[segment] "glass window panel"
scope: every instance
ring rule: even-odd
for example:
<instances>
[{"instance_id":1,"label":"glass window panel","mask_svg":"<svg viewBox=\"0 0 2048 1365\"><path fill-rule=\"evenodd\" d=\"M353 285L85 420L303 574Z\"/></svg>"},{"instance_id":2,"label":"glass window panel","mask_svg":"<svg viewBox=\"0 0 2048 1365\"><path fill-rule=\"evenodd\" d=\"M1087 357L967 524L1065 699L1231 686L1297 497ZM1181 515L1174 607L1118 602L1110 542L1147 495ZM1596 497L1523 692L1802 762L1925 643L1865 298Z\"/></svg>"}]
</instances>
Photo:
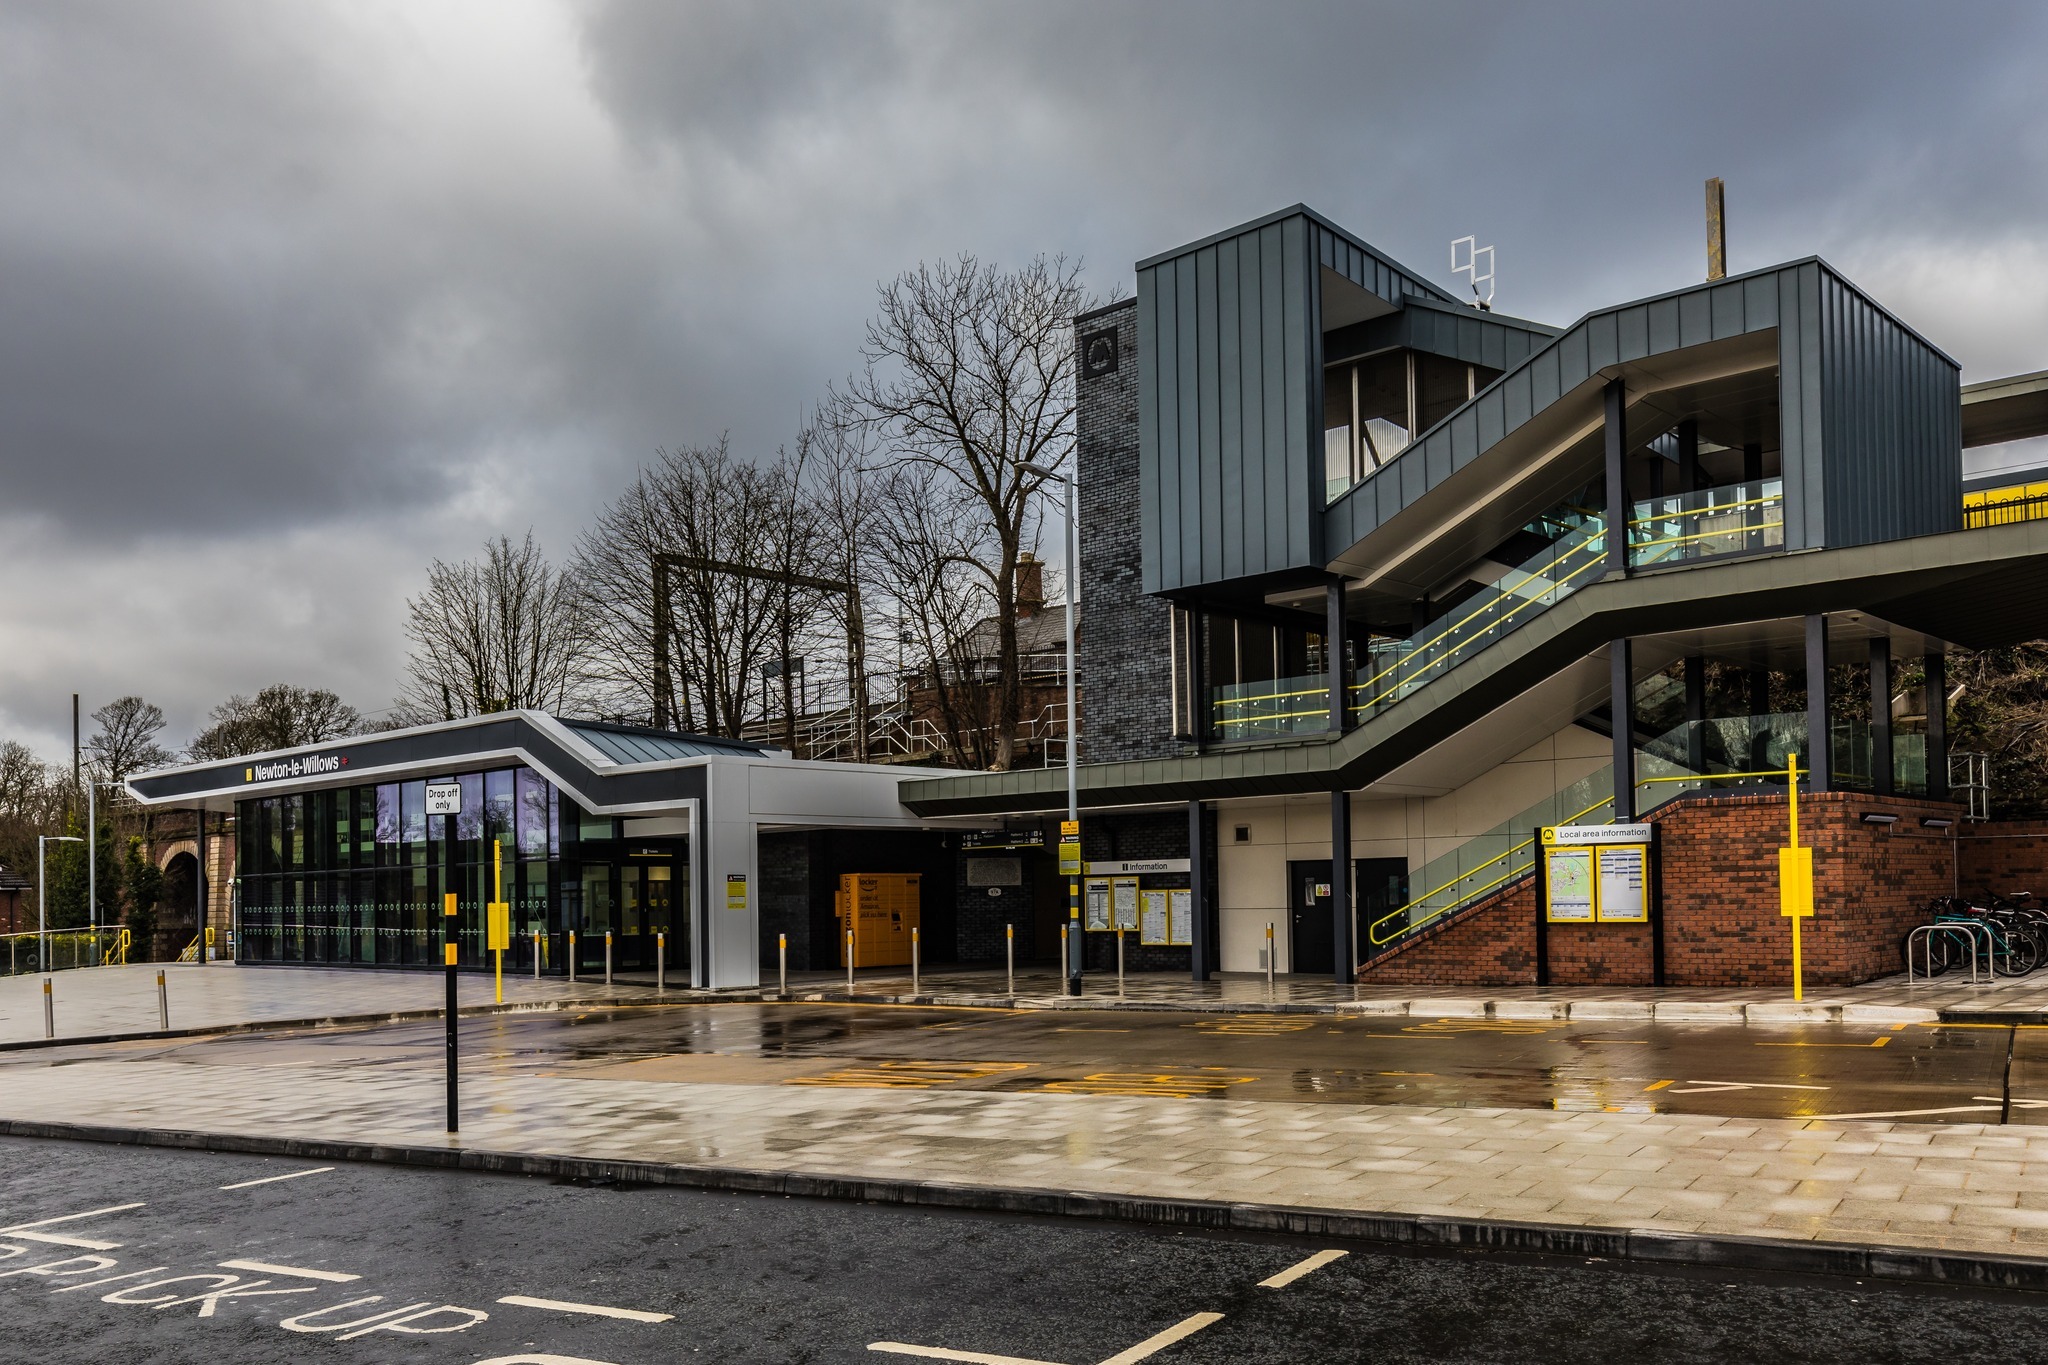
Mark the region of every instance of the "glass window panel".
<instances>
[{"instance_id":1,"label":"glass window panel","mask_svg":"<svg viewBox=\"0 0 2048 1365\"><path fill-rule=\"evenodd\" d=\"M263 812L263 834L265 854L262 871L273 874L283 871L283 827L281 811L281 801L277 798L269 798L262 802Z\"/></svg>"},{"instance_id":2,"label":"glass window panel","mask_svg":"<svg viewBox=\"0 0 2048 1365\"><path fill-rule=\"evenodd\" d=\"M517 846L522 856L544 856L549 850L549 785L533 770L523 768L516 770L517 811Z\"/></svg>"},{"instance_id":3,"label":"glass window panel","mask_svg":"<svg viewBox=\"0 0 2048 1365\"><path fill-rule=\"evenodd\" d=\"M548 853L550 857L558 857L560 853L560 794L550 783L547 788L548 806Z\"/></svg>"},{"instance_id":4,"label":"glass window panel","mask_svg":"<svg viewBox=\"0 0 2048 1365\"><path fill-rule=\"evenodd\" d=\"M427 840L427 831L424 781L402 783L401 790L402 814L402 840L406 845L423 847Z\"/></svg>"},{"instance_id":5,"label":"glass window panel","mask_svg":"<svg viewBox=\"0 0 2048 1365\"><path fill-rule=\"evenodd\" d=\"M1411 438L1409 430L1408 352L1396 351L1369 358L1358 364L1359 410L1361 423L1362 461L1368 469L1382 465L1405 449Z\"/></svg>"},{"instance_id":6,"label":"glass window panel","mask_svg":"<svg viewBox=\"0 0 2048 1365\"><path fill-rule=\"evenodd\" d=\"M480 856L488 858L491 852L490 845L494 840L511 845L514 841L514 798L515 776L513 769L501 769L484 774L485 827L483 833L483 846Z\"/></svg>"},{"instance_id":7,"label":"glass window panel","mask_svg":"<svg viewBox=\"0 0 2048 1365\"><path fill-rule=\"evenodd\" d=\"M580 932L602 932L613 927L611 880L612 868L607 864L585 864L581 871L581 923L577 926Z\"/></svg>"},{"instance_id":8,"label":"glass window panel","mask_svg":"<svg viewBox=\"0 0 2048 1365\"><path fill-rule=\"evenodd\" d=\"M401 828L399 790L395 783L376 787L375 842L384 849L379 861L385 863L395 863Z\"/></svg>"},{"instance_id":9,"label":"glass window panel","mask_svg":"<svg viewBox=\"0 0 2048 1365\"><path fill-rule=\"evenodd\" d=\"M580 841L607 840L613 838L613 822L610 817L592 815L578 808L578 837Z\"/></svg>"},{"instance_id":10,"label":"glass window panel","mask_svg":"<svg viewBox=\"0 0 2048 1365\"><path fill-rule=\"evenodd\" d=\"M470 846L458 851L458 857L474 860L477 856L474 844L482 835L484 815L484 788L482 774L462 774L457 780L461 787L461 809L456 819L458 841Z\"/></svg>"}]
</instances>

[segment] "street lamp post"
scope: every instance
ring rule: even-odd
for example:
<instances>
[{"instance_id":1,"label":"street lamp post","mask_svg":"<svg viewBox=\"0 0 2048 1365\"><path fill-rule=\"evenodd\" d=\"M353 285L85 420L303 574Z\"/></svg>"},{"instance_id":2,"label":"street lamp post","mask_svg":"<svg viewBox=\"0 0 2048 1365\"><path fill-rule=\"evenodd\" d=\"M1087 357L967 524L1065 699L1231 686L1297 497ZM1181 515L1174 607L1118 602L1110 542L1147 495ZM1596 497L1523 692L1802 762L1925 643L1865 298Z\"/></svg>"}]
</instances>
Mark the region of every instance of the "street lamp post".
<instances>
[{"instance_id":1,"label":"street lamp post","mask_svg":"<svg viewBox=\"0 0 2048 1365\"><path fill-rule=\"evenodd\" d=\"M1066 571L1065 649L1066 655L1066 738L1067 820L1078 830L1077 764L1078 723L1076 701L1077 674L1075 641L1079 581L1079 541L1075 507L1076 487L1074 479L1063 471L1025 462L1020 469L1044 478L1059 480L1063 484L1067 558ZM1067 938L1067 994L1074 996L1082 995L1084 929L1080 909L1080 867L1069 878L1069 932Z\"/></svg>"},{"instance_id":2,"label":"street lamp post","mask_svg":"<svg viewBox=\"0 0 2048 1365\"><path fill-rule=\"evenodd\" d=\"M101 787L116 787L125 785L118 781L102 781L90 780L86 783L88 800L88 890L89 924L96 931L98 927L96 877L97 864L96 849L97 824L96 819L96 792Z\"/></svg>"},{"instance_id":3,"label":"street lamp post","mask_svg":"<svg viewBox=\"0 0 2048 1365\"><path fill-rule=\"evenodd\" d=\"M46 872L45 849L48 842L85 842L81 838L74 836L56 836L38 835L38 909L39 965L46 976L50 971L46 917Z\"/></svg>"}]
</instances>

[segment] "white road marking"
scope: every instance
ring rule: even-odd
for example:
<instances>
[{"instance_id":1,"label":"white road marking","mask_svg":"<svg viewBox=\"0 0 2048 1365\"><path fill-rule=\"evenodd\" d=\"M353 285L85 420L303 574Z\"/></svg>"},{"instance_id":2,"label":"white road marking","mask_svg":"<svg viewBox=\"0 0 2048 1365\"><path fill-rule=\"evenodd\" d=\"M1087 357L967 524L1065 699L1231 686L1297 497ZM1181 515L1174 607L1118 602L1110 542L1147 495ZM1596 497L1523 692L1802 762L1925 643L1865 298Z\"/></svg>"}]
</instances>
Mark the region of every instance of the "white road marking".
<instances>
[{"instance_id":1,"label":"white road marking","mask_svg":"<svg viewBox=\"0 0 2048 1365\"><path fill-rule=\"evenodd\" d=\"M1797 1116L1804 1119L1818 1121L1874 1119L1965 1113L1998 1112L2001 1106L1994 1104L1845 1114L1818 1114Z\"/></svg>"},{"instance_id":2,"label":"white road marking","mask_svg":"<svg viewBox=\"0 0 2048 1365\"><path fill-rule=\"evenodd\" d=\"M333 1283L346 1283L361 1280L361 1275L307 1268L301 1268L244 1259L233 1259L217 1263L223 1268L304 1278Z\"/></svg>"},{"instance_id":3,"label":"white road marking","mask_svg":"<svg viewBox=\"0 0 2048 1365\"><path fill-rule=\"evenodd\" d=\"M1224 1315L1219 1313L1197 1313L1137 1344L1102 1361L1099 1365L1133 1365L1221 1320ZM1059 1365L1041 1360L884 1341L869 1344L870 1351L968 1363L972 1365Z\"/></svg>"},{"instance_id":4,"label":"white road marking","mask_svg":"<svg viewBox=\"0 0 2048 1365\"><path fill-rule=\"evenodd\" d=\"M1181 1322L1126 1350L1106 1359L1100 1365L1133 1365L1152 1356L1167 1346L1184 1339L1222 1319L1224 1315L1219 1313L1196 1313Z\"/></svg>"},{"instance_id":5,"label":"white road marking","mask_svg":"<svg viewBox=\"0 0 2048 1365\"><path fill-rule=\"evenodd\" d=\"M0 1235L22 1240L74 1247L89 1250L108 1250L120 1248L121 1243L36 1232L36 1229L146 1206L141 1202L105 1207L74 1214L38 1220L0 1229Z\"/></svg>"},{"instance_id":6,"label":"white road marking","mask_svg":"<svg viewBox=\"0 0 2048 1365\"><path fill-rule=\"evenodd\" d=\"M1756 1089L1779 1089L1809 1091L1824 1091L1832 1088L1827 1086L1786 1083L1748 1083L1721 1081L1689 1080L1684 1083L1687 1088L1668 1090L1672 1094L1710 1093Z\"/></svg>"},{"instance_id":7,"label":"white road marking","mask_svg":"<svg viewBox=\"0 0 2048 1365\"><path fill-rule=\"evenodd\" d=\"M497 1302L509 1305L651 1323L670 1321L674 1315L568 1301L563 1301L519 1295L509 1295L499 1298Z\"/></svg>"},{"instance_id":8,"label":"white road marking","mask_svg":"<svg viewBox=\"0 0 2048 1365\"><path fill-rule=\"evenodd\" d=\"M217 1188L224 1191L236 1190L333 1171L334 1167L321 1167L307 1169L275 1176L224 1185Z\"/></svg>"},{"instance_id":9,"label":"white road marking","mask_svg":"<svg viewBox=\"0 0 2048 1365\"><path fill-rule=\"evenodd\" d=\"M1349 1254L1343 1250L1325 1250L1307 1258L1265 1280L1259 1282L1259 1287L1274 1289L1282 1288L1319 1269Z\"/></svg>"},{"instance_id":10,"label":"white road marking","mask_svg":"<svg viewBox=\"0 0 2048 1365\"><path fill-rule=\"evenodd\" d=\"M985 1353L970 1352L892 1342L870 1343L869 1350L932 1359L967 1362L977 1365L1058 1365L1060 1363Z\"/></svg>"}]
</instances>

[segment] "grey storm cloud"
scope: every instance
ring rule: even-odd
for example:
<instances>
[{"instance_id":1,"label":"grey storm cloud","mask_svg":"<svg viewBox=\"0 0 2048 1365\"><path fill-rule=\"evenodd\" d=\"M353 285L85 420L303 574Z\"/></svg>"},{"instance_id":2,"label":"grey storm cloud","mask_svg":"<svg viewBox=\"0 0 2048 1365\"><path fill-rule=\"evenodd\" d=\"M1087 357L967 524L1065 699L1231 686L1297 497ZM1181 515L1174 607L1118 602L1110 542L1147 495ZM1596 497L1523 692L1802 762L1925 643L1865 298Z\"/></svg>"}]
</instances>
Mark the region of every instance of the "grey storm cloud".
<instances>
[{"instance_id":1,"label":"grey storm cloud","mask_svg":"<svg viewBox=\"0 0 2048 1365\"><path fill-rule=\"evenodd\" d=\"M1735 267L1823 253L1981 374L2048 365L2048 135L2040 84L2048 10L2025 4L1023 4L467 2L137 5L23 0L0 9L0 531L14 548L0 616L0 731L53 747L74 689L95 701L138 689L166 705L182 741L211 701L279 679L335 686L368 710L384 704L402 659L402 605L430 560L533 525L555 556L654 447L733 436L740 450L766 451L794 436L806 406L851 365L877 281L941 254L1083 256L1094 288L1128 287L1135 258L1303 199L1440 282L1448 240L1471 231L1499 247L1501 308L1551 321L1698 277L1701 179L1727 178Z\"/></svg>"}]
</instances>

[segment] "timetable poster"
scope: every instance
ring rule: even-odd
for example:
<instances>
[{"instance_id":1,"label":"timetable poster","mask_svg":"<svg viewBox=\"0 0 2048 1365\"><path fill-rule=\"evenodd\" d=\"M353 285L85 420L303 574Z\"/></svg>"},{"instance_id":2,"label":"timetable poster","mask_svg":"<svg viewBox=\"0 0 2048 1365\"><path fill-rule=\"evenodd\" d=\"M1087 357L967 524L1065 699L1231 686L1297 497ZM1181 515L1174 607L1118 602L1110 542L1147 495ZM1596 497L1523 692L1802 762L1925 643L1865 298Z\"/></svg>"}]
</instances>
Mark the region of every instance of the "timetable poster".
<instances>
[{"instance_id":1,"label":"timetable poster","mask_svg":"<svg viewBox=\"0 0 2048 1365\"><path fill-rule=\"evenodd\" d=\"M1169 891L1170 909L1170 943L1175 946L1191 946L1193 929L1192 892L1186 888Z\"/></svg>"},{"instance_id":2,"label":"timetable poster","mask_svg":"<svg viewBox=\"0 0 2048 1365\"><path fill-rule=\"evenodd\" d=\"M1087 931L1105 931L1111 928L1111 885L1106 879L1091 879L1085 883L1084 906L1084 924Z\"/></svg>"},{"instance_id":3,"label":"timetable poster","mask_svg":"<svg viewBox=\"0 0 2048 1365\"><path fill-rule=\"evenodd\" d=\"M1140 944L1165 946L1169 943L1170 917L1168 894L1162 890L1146 890L1141 893L1142 915Z\"/></svg>"},{"instance_id":4,"label":"timetable poster","mask_svg":"<svg viewBox=\"0 0 2048 1365\"><path fill-rule=\"evenodd\" d=\"M1140 927L1140 884L1137 878L1121 878L1114 883L1113 923L1111 927L1128 931L1138 931Z\"/></svg>"},{"instance_id":5,"label":"timetable poster","mask_svg":"<svg viewBox=\"0 0 2048 1365\"><path fill-rule=\"evenodd\" d=\"M1648 917L1646 889L1646 848L1642 846L1619 845L1597 847L1598 917L1602 922L1645 922Z\"/></svg>"}]
</instances>

